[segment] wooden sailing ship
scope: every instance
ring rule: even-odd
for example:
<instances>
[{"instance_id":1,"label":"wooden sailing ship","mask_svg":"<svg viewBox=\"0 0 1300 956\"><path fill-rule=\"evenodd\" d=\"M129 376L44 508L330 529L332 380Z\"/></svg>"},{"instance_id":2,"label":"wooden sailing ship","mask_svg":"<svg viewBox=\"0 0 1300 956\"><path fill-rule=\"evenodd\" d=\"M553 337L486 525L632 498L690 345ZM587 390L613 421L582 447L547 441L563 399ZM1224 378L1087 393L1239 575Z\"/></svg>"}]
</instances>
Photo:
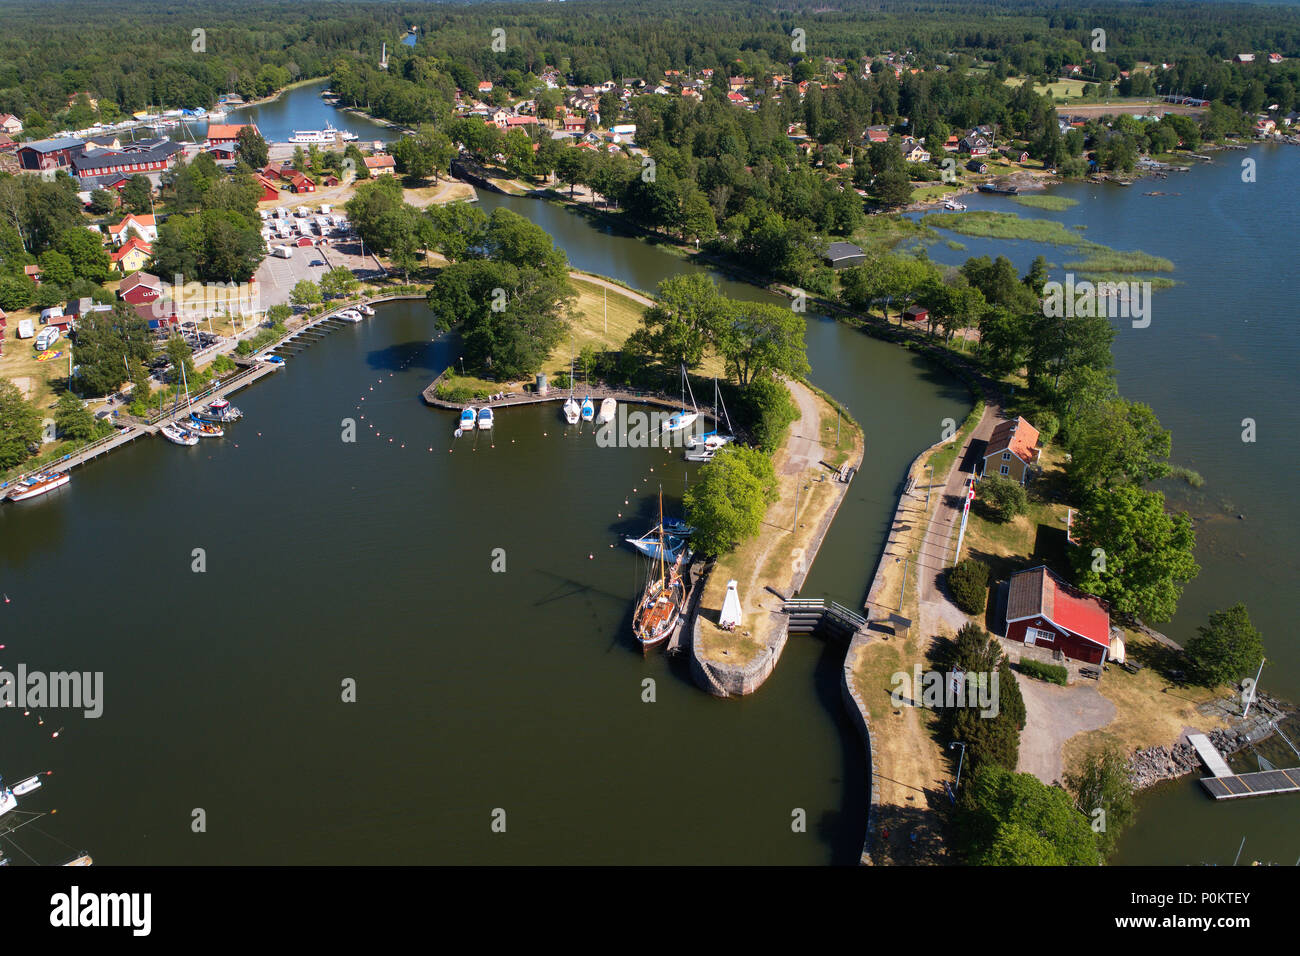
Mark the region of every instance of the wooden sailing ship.
<instances>
[{"instance_id":1,"label":"wooden sailing ship","mask_svg":"<svg viewBox=\"0 0 1300 956\"><path fill-rule=\"evenodd\" d=\"M682 565L685 548L679 549L670 564L664 546L662 488L659 501L660 517L658 528L659 540L657 556L652 563L652 572L634 613L633 623L634 633L643 651L660 645L667 641L679 623L685 607L685 591Z\"/></svg>"}]
</instances>

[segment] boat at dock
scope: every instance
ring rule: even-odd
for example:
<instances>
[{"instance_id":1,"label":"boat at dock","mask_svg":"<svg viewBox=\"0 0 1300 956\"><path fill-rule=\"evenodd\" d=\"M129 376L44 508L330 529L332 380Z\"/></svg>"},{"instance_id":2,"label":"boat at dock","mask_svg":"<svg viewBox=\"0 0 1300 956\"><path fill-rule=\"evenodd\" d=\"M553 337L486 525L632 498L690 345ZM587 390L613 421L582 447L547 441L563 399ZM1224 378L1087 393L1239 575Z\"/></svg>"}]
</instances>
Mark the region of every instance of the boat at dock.
<instances>
[{"instance_id":1,"label":"boat at dock","mask_svg":"<svg viewBox=\"0 0 1300 956\"><path fill-rule=\"evenodd\" d=\"M662 644L669 639L680 621L685 605L685 586L682 578L684 547L679 550L670 565L666 556L664 543L662 493L660 489L660 523L658 527L659 545L658 554L652 565L652 571L644 591L634 612L633 621L634 634L644 651Z\"/></svg>"},{"instance_id":2,"label":"boat at dock","mask_svg":"<svg viewBox=\"0 0 1300 956\"><path fill-rule=\"evenodd\" d=\"M492 429L494 422L494 415L493 410L489 407L485 407L478 411L477 422L478 429Z\"/></svg>"},{"instance_id":3,"label":"boat at dock","mask_svg":"<svg viewBox=\"0 0 1300 956\"><path fill-rule=\"evenodd\" d=\"M192 416L204 421L224 423L233 422L241 419L243 414L241 410L224 399L215 399L203 408L191 414Z\"/></svg>"},{"instance_id":4,"label":"boat at dock","mask_svg":"<svg viewBox=\"0 0 1300 956\"><path fill-rule=\"evenodd\" d=\"M595 413L594 403L589 395L581 403L580 411L582 420L588 422L593 421Z\"/></svg>"},{"instance_id":5,"label":"boat at dock","mask_svg":"<svg viewBox=\"0 0 1300 956\"><path fill-rule=\"evenodd\" d=\"M184 423L184 428L200 438L218 438L224 436L224 430L218 424L200 419L197 415L192 413L189 421Z\"/></svg>"},{"instance_id":6,"label":"boat at dock","mask_svg":"<svg viewBox=\"0 0 1300 956\"><path fill-rule=\"evenodd\" d=\"M964 211L967 209L967 205L958 201L951 199L945 199L940 204L942 208L953 211Z\"/></svg>"},{"instance_id":7,"label":"boat at dock","mask_svg":"<svg viewBox=\"0 0 1300 956\"><path fill-rule=\"evenodd\" d=\"M617 401L612 398L608 397L602 400L599 413L596 419L597 424L606 424L614 421L617 410Z\"/></svg>"},{"instance_id":8,"label":"boat at dock","mask_svg":"<svg viewBox=\"0 0 1300 956\"><path fill-rule=\"evenodd\" d=\"M579 404L573 397L569 397L564 403L562 407L562 411L568 424L578 424L581 414L581 408Z\"/></svg>"},{"instance_id":9,"label":"boat at dock","mask_svg":"<svg viewBox=\"0 0 1300 956\"><path fill-rule=\"evenodd\" d=\"M687 449L686 458L692 461L706 461L711 459L718 449L735 440L733 435L720 432L716 427L712 431L699 435L689 436L686 440ZM728 432L732 431L729 416L722 401L717 380L715 377L715 394L714 417L716 423L720 413L726 420ZM702 457L706 452L708 457Z\"/></svg>"},{"instance_id":10,"label":"boat at dock","mask_svg":"<svg viewBox=\"0 0 1300 956\"><path fill-rule=\"evenodd\" d=\"M199 440L197 436L184 427L174 422L169 422L161 426L160 433L168 440L176 444L186 446L193 446L198 444Z\"/></svg>"},{"instance_id":11,"label":"boat at dock","mask_svg":"<svg viewBox=\"0 0 1300 956\"><path fill-rule=\"evenodd\" d=\"M693 424L700 417L692 393L691 398L692 408L688 410L685 406L685 397L689 389L689 383L687 379L686 369L684 364L681 368L682 390L682 407L679 411L673 412L663 424L663 431L670 433L683 430Z\"/></svg>"},{"instance_id":12,"label":"boat at dock","mask_svg":"<svg viewBox=\"0 0 1300 956\"><path fill-rule=\"evenodd\" d=\"M346 322L355 324L361 322L363 318L362 314L357 310L346 310L337 314L336 318Z\"/></svg>"},{"instance_id":13,"label":"boat at dock","mask_svg":"<svg viewBox=\"0 0 1300 956\"><path fill-rule=\"evenodd\" d=\"M16 796L20 796L33 791L41 787L42 783L39 775L34 775L16 784L12 788L12 793Z\"/></svg>"},{"instance_id":14,"label":"boat at dock","mask_svg":"<svg viewBox=\"0 0 1300 956\"><path fill-rule=\"evenodd\" d=\"M985 193L1004 195L1018 195L1019 190L1017 186L1011 185L1000 185L992 183L983 183L978 186L978 190Z\"/></svg>"},{"instance_id":15,"label":"boat at dock","mask_svg":"<svg viewBox=\"0 0 1300 956\"><path fill-rule=\"evenodd\" d=\"M341 137L345 142L353 142L359 139L359 135L345 131L340 131L327 122L324 130L305 130L295 131L294 135L287 140L291 144L305 144L331 145L335 143L337 138Z\"/></svg>"},{"instance_id":16,"label":"boat at dock","mask_svg":"<svg viewBox=\"0 0 1300 956\"><path fill-rule=\"evenodd\" d=\"M657 559L662 548L668 560L675 560L687 544L681 536L662 534L662 542L660 533L663 529L657 527L640 538L625 538L626 542L645 555L653 559Z\"/></svg>"},{"instance_id":17,"label":"boat at dock","mask_svg":"<svg viewBox=\"0 0 1300 956\"><path fill-rule=\"evenodd\" d=\"M474 430L476 426L477 412L473 407L467 406L461 413L459 424L459 431L470 431Z\"/></svg>"},{"instance_id":18,"label":"boat at dock","mask_svg":"<svg viewBox=\"0 0 1300 956\"><path fill-rule=\"evenodd\" d=\"M71 477L65 473L42 471L28 477L19 482L8 495L9 500L14 501L26 500L40 496L53 491L69 483Z\"/></svg>"},{"instance_id":19,"label":"boat at dock","mask_svg":"<svg viewBox=\"0 0 1300 956\"><path fill-rule=\"evenodd\" d=\"M360 312L364 316L368 317L376 315L373 307L365 304L357 305L356 311Z\"/></svg>"}]
</instances>

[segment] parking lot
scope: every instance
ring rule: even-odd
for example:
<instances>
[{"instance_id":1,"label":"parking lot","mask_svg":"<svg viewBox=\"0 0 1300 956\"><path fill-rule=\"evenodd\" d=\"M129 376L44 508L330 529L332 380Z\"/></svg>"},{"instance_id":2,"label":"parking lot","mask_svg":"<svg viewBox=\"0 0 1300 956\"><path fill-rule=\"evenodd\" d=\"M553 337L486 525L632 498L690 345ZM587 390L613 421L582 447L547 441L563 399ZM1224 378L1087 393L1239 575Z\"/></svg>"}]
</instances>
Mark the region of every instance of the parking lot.
<instances>
[{"instance_id":1,"label":"parking lot","mask_svg":"<svg viewBox=\"0 0 1300 956\"><path fill-rule=\"evenodd\" d=\"M295 247L289 260L268 254L254 275L258 286L259 306L263 309L279 304L289 304L292 287L303 278L318 283L329 267L320 247Z\"/></svg>"}]
</instances>

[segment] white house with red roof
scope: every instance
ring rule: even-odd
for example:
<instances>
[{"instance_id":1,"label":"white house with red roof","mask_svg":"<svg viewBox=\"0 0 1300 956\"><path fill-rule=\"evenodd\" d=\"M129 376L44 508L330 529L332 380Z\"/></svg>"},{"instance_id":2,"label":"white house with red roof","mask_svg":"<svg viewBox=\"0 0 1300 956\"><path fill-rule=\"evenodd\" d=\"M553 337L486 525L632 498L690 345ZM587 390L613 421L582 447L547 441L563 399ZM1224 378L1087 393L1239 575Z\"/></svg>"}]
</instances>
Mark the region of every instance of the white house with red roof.
<instances>
[{"instance_id":1,"label":"white house with red roof","mask_svg":"<svg viewBox=\"0 0 1300 956\"><path fill-rule=\"evenodd\" d=\"M1001 422L995 428L984 451L981 470L983 474L998 474L1023 484L1030 474L1032 466L1038 463L1041 452L1039 445L1039 432L1022 417Z\"/></svg>"},{"instance_id":2,"label":"white house with red roof","mask_svg":"<svg viewBox=\"0 0 1300 956\"><path fill-rule=\"evenodd\" d=\"M1005 638L1027 645L1059 650L1065 657L1099 665L1104 664L1111 649L1109 608L1103 601L1074 587L1043 565L1012 574L1009 582L1005 618Z\"/></svg>"},{"instance_id":3,"label":"white house with red roof","mask_svg":"<svg viewBox=\"0 0 1300 956\"><path fill-rule=\"evenodd\" d=\"M114 246L120 246L127 240L132 229L144 240L151 243L157 240L158 234L155 216L151 214L129 214L118 223L108 227L109 235Z\"/></svg>"}]
</instances>

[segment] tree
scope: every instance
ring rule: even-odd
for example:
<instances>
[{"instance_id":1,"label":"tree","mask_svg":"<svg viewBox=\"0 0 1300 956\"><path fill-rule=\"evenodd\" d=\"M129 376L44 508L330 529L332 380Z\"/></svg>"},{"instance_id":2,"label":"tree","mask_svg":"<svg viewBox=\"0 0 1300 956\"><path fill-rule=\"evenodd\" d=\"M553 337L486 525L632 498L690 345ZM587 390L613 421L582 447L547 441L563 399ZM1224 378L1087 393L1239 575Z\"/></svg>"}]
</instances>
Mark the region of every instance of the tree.
<instances>
[{"instance_id":1,"label":"tree","mask_svg":"<svg viewBox=\"0 0 1300 956\"><path fill-rule=\"evenodd\" d=\"M116 207L117 199L115 194L103 189L96 189L91 192L88 208L95 215L104 215L112 211Z\"/></svg>"},{"instance_id":2,"label":"tree","mask_svg":"<svg viewBox=\"0 0 1300 956\"><path fill-rule=\"evenodd\" d=\"M359 281L350 269L341 266L330 270L322 276L319 285L322 295L328 298L347 295L354 291L359 285Z\"/></svg>"},{"instance_id":3,"label":"tree","mask_svg":"<svg viewBox=\"0 0 1300 956\"><path fill-rule=\"evenodd\" d=\"M69 392L63 392L56 404L54 417L57 430L63 437L79 442L91 441L99 435L99 424L89 410L85 408L81 400Z\"/></svg>"},{"instance_id":4,"label":"tree","mask_svg":"<svg viewBox=\"0 0 1300 956\"><path fill-rule=\"evenodd\" d=\"M290 300L294 305L305 307L322 302L322 291L320 286L310 280L302 279L295 284L290 293Z\"/></svg>"},{"instance_id":5,"label":"tree","mask_svg":"<svg viewBox=\"0 0 1300 956\"><path fill-rule=\"evenodd\" d=\"M998 474L990 473L982 477L976 485L977 499L998 522L1004 523L1026 512L1028 503L1027 493L1022 485L1018 482Z\"/></svg>"},{"instance_id":6,"label":"tree","mask_svg":"<svg viewBox=\"0 0 1300 956\"><path fill-rule=\"evenodd\" d=\"M671 277L660 282L656 296L656 303L644 312L641 326L627 339L626 348L650 356L673 368L683 364L689 369L700 364L707 346L715 341L729 314L729 306L711 277L703 273L690 273Z\"/></svg>"},{"instance_id":7,"label":"tree","mask_svg":"<svg viewBox=\"0 0 1300 956\"><path fill-rule=\"evenodd\" d=\"M698 478L686 492L683 500L688 521L695 529L691 544L705 555L715 556L729 552L743 541L757 534L768 506L777 496L777 481L771 459L759 450L729 444L701 468Z\"/></svg>"},{"instance_id":8,"label":"tree","mask_svg":"<svg viewBox=\"0 0 1300 956\"><path fill-rule=\"evenodd\" d=\"M1142 484L1166 476L1169 472L1168 458L1171 448L1171 434L1162 427L1154 412L1149 406L1116 396L1106 401L1083 408L1069 430L1070 476L1076 487L1100 486L1107 489L1122 483Z\"/></svg>"},{"instance_id":9,"label":"tree","mask_svg":"<svg viewBox=\"0 0 1300 956\"><path fill-rule=\"evenodd\" d=\"M111 272L111 260L100 239L84 227L75 227L60 233L54 247L68 259L76 276L97 283L101 283L106 280Z\"/></svg>"},{"instance_id":10,"label":"tree","mask_svg":"<svg viewBox=\"0 0 1300 956\"><path fill-rule=\"evenodd\" d=\"M21 463L29 456L32 448L39 442L42 432L42 419L36 408L26 400L17 386L7 379L0 379L0 469L8 469Z\"/></svg>"},{"instance_id":11,"label":"tree","mask_svg":"<svg viewBox=\"0 0 1300 956\"><path fill-rule=\"evenodd\" d=\"M989 574L988 566L981 562L968 558L958 562L948 570L946 578L948 586L958 607L969 615L981 614L985 610L987 597Z\"/></svg>"},{"instance_id":12,"label":"tree","mask_svg":"<svg viewBox=\"0 0 1300 956\"><path fill-rule=\"evenodd\" d=\"M269 149L268 145L257 129L251 125L245 125L238 133L236 141L239 151L239 158L253 168L258 169L265 167L269 160Z\"/></svg>"},{"instance_id":13,"label":"tree","mask_svg":"<svg viewBox=\"0 0 1300 956\"><path fill-rule=\"evenodd\" d=\"M1207 624L1198 627L1198 635L1190 640L1186 646L1186 652L1201 682L1210 687L1231 683L1244 676L1253 677L1263 658L1262 634L1252 626L1245 604L1239 602L1226 609L1211 613Z\"/></svg>"},{"instance_id":14,"label":"tree","mask_svg":"<svg viewBox=\"0 0 1300 956\"><path fill-rule=\"evenodd\" d=\"M1122 484L1114 489L1095 489L1076 514L1074 533L1081 546L1070 550L1079 587L1110 602L1113 609L1123 615L1138 616L1152 624L1171 620L1184 585L1200 573L1193 556L1195 537L1188 515L1165 513L1163 494Z\"/></svg>"},{"instance_id":15,"label":"tree","mask_svg":"<svg viewBox=\"0 0 1300 956\"><path fill-rule=\"evenodd\" d=\"M33 282L24 276L0 276L0 308L10 313L24 308L31 304L36 288Z\"/></svg>"},{"instance_id":16,"label":"tree","mask_svg":"<svg viewBox=\"0 0 1300 956\"><path fill-rule=\"evenodd\" d=\"M171 335L166 344L166 355L172 367L170 375L173 384L180 384L184 381L193 381L195 377L195 369L192 358L192 348L181 335Z\"/></svg>"},{"instance_id":17,"label":"tree","mask_svg":"<svg viewBox=\"0 0 1300 956\"><path fill-rule=\"evenodd\" d=\"M141 214L150 212L153 207L153 186L148 177L143 174L138 173L133 175L122 189L121 195L123 204L131 212Z\"/></svg>"},{"instance_id":18,"label":"tree","mask_svg":"<svg viewBox=\"0 0 1300 956\"><path fill-rule=\"evenodd\" d=\"M1113 852L1123 831L1136 818L1134 787L1126 756L1116 747L1111 745L1087 754L1076 772L1067 773L1065 780L1068 789L1074 793L1076 808L1091 821L1098 848L1103 859Z\"/></svg>"},{"instance_id":19,"label":"tree","mask_svg":"<svg viewBox=\"0 0 1300 956\"><path fill-rule=\"evenodd\" d=\"M1099 862L1098 850L1087 820L1074 806L1071 795L1062 789L1044 784L1031 774L1015 772L993 764L986 764L973 771L966 786L958 821L961 842L967 862L976 865L1061 865L1094 866Z\"/></svg>"},{"instance_id":20,"label":"tree","mask_svg":"<svg viewBox=\"0 0 1300 956\"><path fill-rule=\"evenodd\" d=\"M741 392L734 411L755 445L767 454L772 454L783 444L789 426L800 417L800 412L791 395L789 388L782 382L772 378L760 378L751 381Z\"/></svg>"},{"instance_id":21,"label":"tree","mask_svg":"<svg viewBox=\"0 0 1300 956\"><path fill-rule=\"evenodd\" d=\"M729 301L728 315L720 318L716 333L716 347L724 358L728 375L733 376L743 388L755 378L778 373L794 378L802 378L810 372L804 340L805 323L802 317L788 308L765 303Z\"/></svg>"},{"instance_id":22,"label":"tree","mask_svg":"<svg viewBox=\"0 0 1300 956\"><path fill-rule=\"evenodd\" d=\"M49 284L65 288L71 285L76 277L71 259L63 253L50 249L42 253L37 259L41 269L42 286Z\"/></svg>"},{"instance_id":23,"label":"tree","mask_svg":"<svg viewBox=\"0 0 1300 956\"><path fill-rule=\"evenodd\" d=\"M101 396L117 390L127 377L132 362L145 362L152 357L149 324L125 303L117 302L112 311L90 313L79 318L75 335L76 373L71 382L73 389L81 396Z\"/></svg>"},{"instance_id":24,"label":"tree","mask_svg":"<svg viewBox=\"0 0 1300 956\"><path fill-rule=\"evenodd\" d=\"M895 304L900 311L919 296L937 287L940 280L937 268L929 260L890 254L877 254L868 257L864 264L843 270L840 274L842 286L841 297L851 307L865 311L878 302L885 301L884 318L888 321L890 303Z\"/></svg>"},{"instance_id":25,"label":"tree","mask_svg":"<svg viewBox=\"0 0 1300 956\"><path fill-rule=\"evenodd\" d=\"M556 158L555 172L560 181L570 186L571 198L576 184L585 183L592 166L590 151L574 147L569 147L560 151Z\"/></svg>"}]
</instances>

